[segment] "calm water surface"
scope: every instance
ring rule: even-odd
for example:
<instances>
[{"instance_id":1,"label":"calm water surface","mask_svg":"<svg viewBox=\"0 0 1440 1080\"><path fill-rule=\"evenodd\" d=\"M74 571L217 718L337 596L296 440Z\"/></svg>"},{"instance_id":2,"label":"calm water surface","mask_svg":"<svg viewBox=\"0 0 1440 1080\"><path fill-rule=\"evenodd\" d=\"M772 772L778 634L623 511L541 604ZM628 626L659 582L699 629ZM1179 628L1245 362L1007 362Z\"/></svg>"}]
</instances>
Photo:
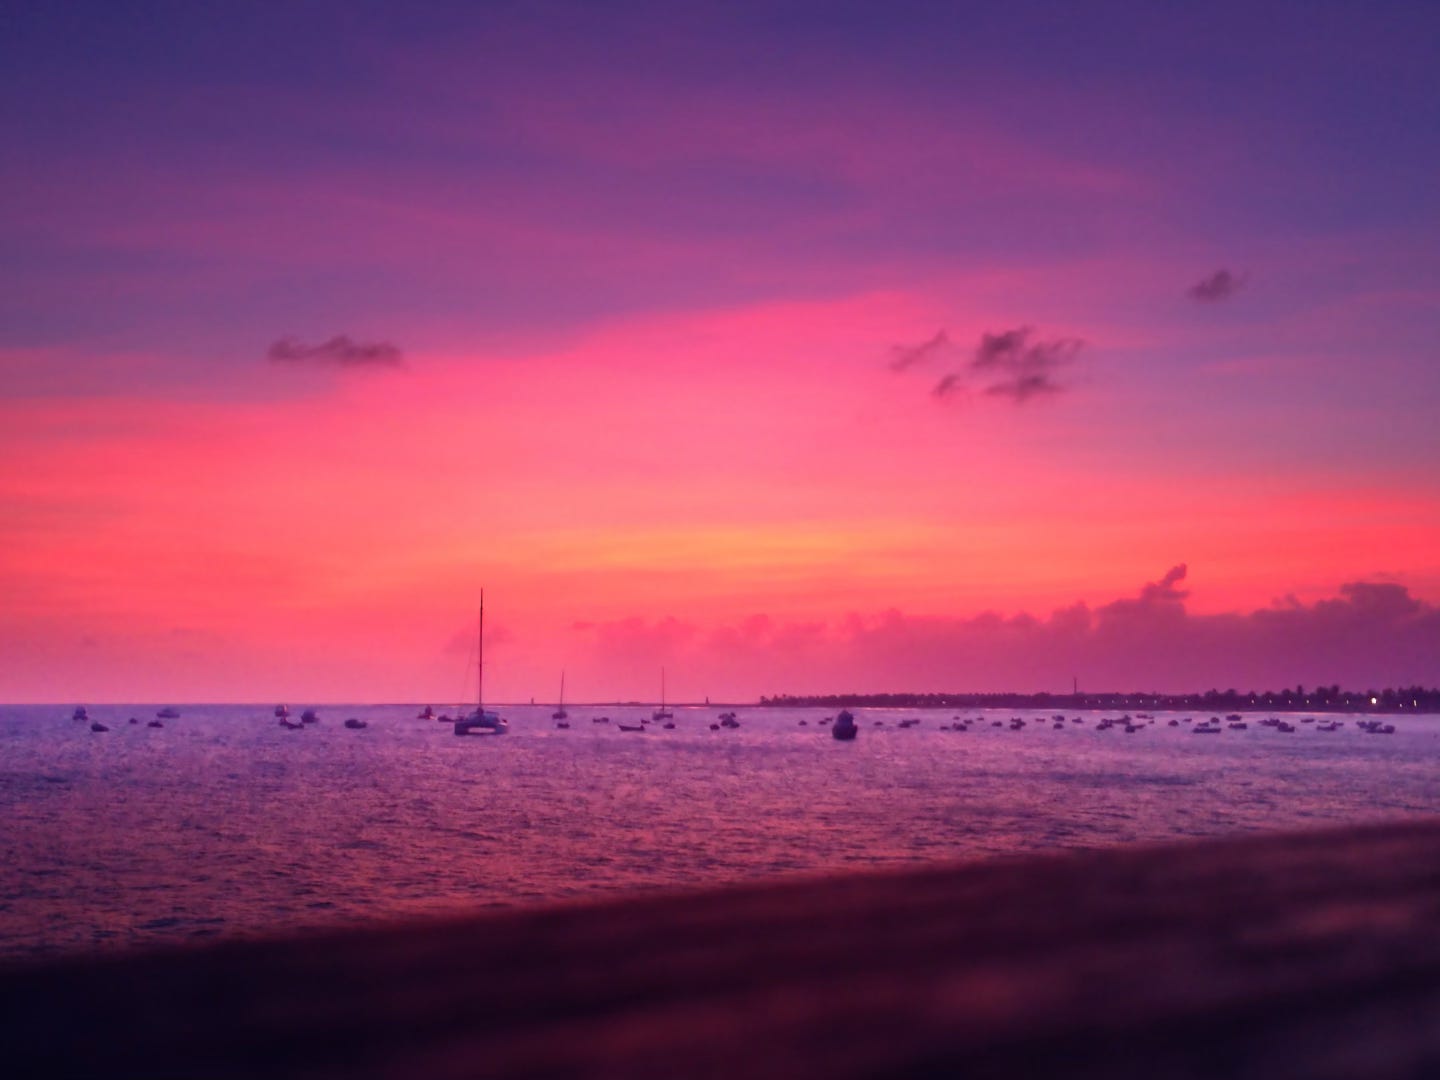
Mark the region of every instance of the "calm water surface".
<instances>
[{"instance_id":1,"label":"calm water surface","mask_svg":"<svg viewBox=\"0 0 1440 1080\"><path fill-rule=\"evenodd\" d=\"M857 741L837 744L819 722L824 710L741 710L741 729L709 731L718 709L675 709L677 730L632 735L589 721L593 713L638 723L641 710L575 708L569 730L555 730L548 707L506 708L512 733L500 738L455 738L448 725L417 719L415 706L329 707L304 731L280 729L267 707L187 706L161 730L146 727L152 706L90 707L112 730L96 735L61 707L0 707L0 959L576 898L880 865L994 856L1430 814L1440 810L1440 717L1386 718L1399 729L1393 737L1363 734L1351 716L1337 733L1298 723L1294 735L1275 732L1248 716L1249 730L1197 737L1162 713L1142 732L1096 731L1097 713L1057 731L1037 718L1023 732L989 726L1014 711L990 712L966 734L939 730L953 713L862 709ZM343 729L350 715L369 721L366 731ZM923 718L916 728L896 727L906 716Z\"/></svg>"}]
</instances>

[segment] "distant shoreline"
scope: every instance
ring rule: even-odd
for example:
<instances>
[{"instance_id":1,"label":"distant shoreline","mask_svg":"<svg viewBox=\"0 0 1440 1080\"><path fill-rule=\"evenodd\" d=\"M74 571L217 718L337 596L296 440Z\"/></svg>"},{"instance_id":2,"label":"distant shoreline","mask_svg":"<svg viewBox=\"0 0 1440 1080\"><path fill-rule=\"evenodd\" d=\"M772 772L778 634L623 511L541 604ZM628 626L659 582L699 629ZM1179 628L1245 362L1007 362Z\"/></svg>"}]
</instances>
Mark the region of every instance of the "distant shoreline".
<instances>
[{"instance_id":1,"label":"distant shoreline","mask_svg":"<svg viewBox=\"0 0 1440 1080\"><path fill-rule=\"evenodd\" d=\"M1323 687L1309 693L1294 690L1241 693L1233 690L1185 694L1126 692L1056 694L1044 693L891 693L871 694L783 695L761 698L760 707L961 708L1007 708L1043 710L1094 710L1226 712L1395 713L1413 714L1440 713L1440 690L1417 687L1358 692Z\"/></svg>"},{"instance_id":2,"label":"distant shoreline","mask_svg":"<svg viewBox=\"0 0 1440 1080\"><path fill-rule=\"evenodd\" d=\"M1440 714L1440 690L1417 687L1347 692L1336 687L1318 687L1308 692L1294 690L1243 693L1233 690L1183 694L1160 694L1145 692L1114 692L1055 694L1043 692L941 693L900 692L762 696L758 701L670 702L670 708L731 710L749 708L818 708L1009 709L1067 711L1140 711L1234 713L1274 712ZM119 702L89 701L91 708L144 710L167 704L184 709L215 707L249 707L269 713L274 702ZM319 709L368 708L419 709L424 702L305 702ZM659 704L653 701L615 700L570 703L570 709L652 709ZM0 704L0 708L52 708L69 712L73 702L12 702ZM555 704L538 699L492 703L499 709L527 707L548 708Z\"/></svg>"}]
</instances>

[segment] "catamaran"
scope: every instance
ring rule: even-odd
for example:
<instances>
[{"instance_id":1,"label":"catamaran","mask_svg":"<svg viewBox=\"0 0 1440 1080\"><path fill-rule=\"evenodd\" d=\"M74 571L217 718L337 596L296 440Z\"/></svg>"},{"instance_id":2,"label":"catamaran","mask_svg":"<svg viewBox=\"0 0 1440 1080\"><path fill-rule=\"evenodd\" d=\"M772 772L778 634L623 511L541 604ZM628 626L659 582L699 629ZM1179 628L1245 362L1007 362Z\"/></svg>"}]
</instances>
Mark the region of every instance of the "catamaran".
<instances>
[{"instance_id":1,"label":"catamaran","mask_svg":"<svg viewBox=\"0 0 1440 1080\"><path fill-rule=\"evenodd\" d=\"M455 721L453 729L455 735L486 734L500 735L508 732L508 722L497 713L484 709L483 702L483 589L480 602L479 620L477 676L477 708L466 717Z\"/></svg>"}]
</instances>

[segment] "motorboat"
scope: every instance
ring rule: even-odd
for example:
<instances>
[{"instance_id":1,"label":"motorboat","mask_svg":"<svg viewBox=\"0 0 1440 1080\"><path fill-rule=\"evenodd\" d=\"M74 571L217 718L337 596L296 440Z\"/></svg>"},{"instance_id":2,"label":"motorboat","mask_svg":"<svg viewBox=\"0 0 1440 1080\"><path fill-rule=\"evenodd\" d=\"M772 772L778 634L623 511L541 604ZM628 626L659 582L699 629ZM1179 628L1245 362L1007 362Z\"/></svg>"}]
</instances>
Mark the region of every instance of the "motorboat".
<instances>
[{"instance_id":1,"label":"motorboat","mask_svg":"<svg viewBox=\"0 0 1440 1080\"><path fill-rule=\"evenodd\" d=\"M301 716L301 721L306 724L317 723L319 719L317 712L313 709L306 709Z\"/></svg>"},{"instance_id":2,"label":"motorboat","mask_svg":"<svg viewBox=\"0 0 1440 1080\"><path fill-rule=\"evenodd\" d=\"M858 729L853 714L847 710L843 710L836 715L832 728L832 735L836 740L847 741L855 739Z\"/></svg>"},{"instance_id":3,"label":"motorboat","mask_svg":"<svg viewBox=\"0 0 1440 1080\"><path fill-rule=\"evenodd\" d=\"M431 720L437 718L432 706L428 705L417 715L417 719L426 720Z\"/></svg>"},{"instance_id":4,"label":"motorboat","mask_svg":"<svg viewBox=\"0 0 1440 1080\"><path fill-rule=\"evenodd\" d=\"M276 706L274 712L275 717L280 718L285 718L289 716L290 712L287 706L283 704Z\"/></svg>"},{"instance_id":5,"label":"motorboat","mask_svg":"<svg viewBox=\"0 0 1440 1080\"><path fill-rule=\"evenodd\" d=\"M174 707L167 706L161 709L156 712L156 717L162 719L176 719L180 717L180 711Z\"/></svg>"},{"instance_id":6,"label":"motorboat","mask_svg":"<svg viewBox=\"0 0 1440 1080\"><path fill-rule=\"evenodd\" d=\"M89 719L87 707L83 706L77 706L72 713L72 719L76 721L85 721Z\"/></svg>"},{"instance_id":7,"label":"motorboat","mask_svg":"<svg viewBox=\"0 0 1440 1080\"><path fill-rule=\"evenodd\" d=\"M345 720L343 726L348 729L355 730L360 730L365 728L369 725L367 721L352 717Z\"/></svg>"}]
</instances>

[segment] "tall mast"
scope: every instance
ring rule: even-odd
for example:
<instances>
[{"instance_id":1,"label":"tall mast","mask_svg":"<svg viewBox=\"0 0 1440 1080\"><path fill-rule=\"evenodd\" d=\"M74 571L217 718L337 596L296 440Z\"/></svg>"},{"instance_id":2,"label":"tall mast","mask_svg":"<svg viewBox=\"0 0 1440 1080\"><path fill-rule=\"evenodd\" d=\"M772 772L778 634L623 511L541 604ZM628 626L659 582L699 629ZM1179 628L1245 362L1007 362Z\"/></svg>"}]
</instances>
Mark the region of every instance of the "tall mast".
<instances>
[{"instance_id":1,"label":"tall mast","mask_svg":"<svg viewBox=\"0 0 1440 1080\"><path fill-rule=\"evenodd\" d=\"M483 609L484 601L482 588L480 599L479 619L477 677L477 706L483 717Z\"/></svg>"}]
</instances>

